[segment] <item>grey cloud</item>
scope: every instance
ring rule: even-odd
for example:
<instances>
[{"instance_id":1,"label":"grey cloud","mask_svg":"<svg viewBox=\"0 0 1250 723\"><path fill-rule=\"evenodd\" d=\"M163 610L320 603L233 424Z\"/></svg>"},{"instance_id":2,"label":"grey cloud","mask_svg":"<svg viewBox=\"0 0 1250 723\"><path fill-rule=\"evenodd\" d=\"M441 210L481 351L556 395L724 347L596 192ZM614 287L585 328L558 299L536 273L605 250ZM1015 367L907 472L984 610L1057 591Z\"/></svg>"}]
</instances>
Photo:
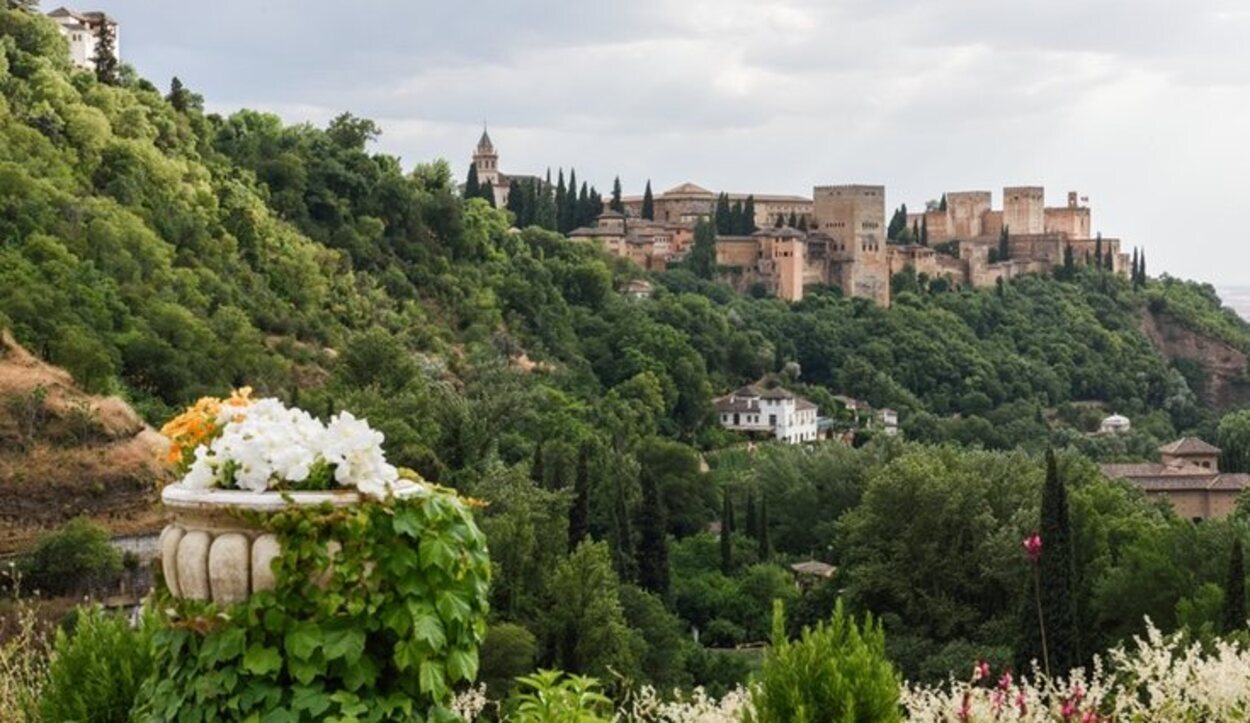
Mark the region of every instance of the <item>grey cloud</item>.
<instances>
[{"instance_id":1,"label":"grey cloud","mask_svg":"<svg viewBox=\"0 0 1250 723\"><path fill-rule=\"evenodd\" d=\"M916 204L954 188L998 188L1017 181L1045 183L1056 200L1071 186L1094 197L1095 226L1150 249L1153 268L1201 278L1235 280L1250 258L1212 268L1201 260L1229 248L1226 231L1239 221L1241 175L1250 163L1239 121L1250 111L1250 15L1242 0L836 0L648 0L577 3L509 0L445 3L377 0L361 3L221 0L212 4L107 0L109 12L123 20L122 54L158 84L178 74L221 112L243 105L279 112L289 120L322 122L343 109L379 119L384 127L380 148L412 163L443 155L462 168L483 118L489 119L505 170L540 171L546 166L574 166L604 189L618 173L631 192L651 177L658 189L690 179L716 189L806 193L814 183L854 180L886 183L890 202Z\"/></svg>"}]
</instances>

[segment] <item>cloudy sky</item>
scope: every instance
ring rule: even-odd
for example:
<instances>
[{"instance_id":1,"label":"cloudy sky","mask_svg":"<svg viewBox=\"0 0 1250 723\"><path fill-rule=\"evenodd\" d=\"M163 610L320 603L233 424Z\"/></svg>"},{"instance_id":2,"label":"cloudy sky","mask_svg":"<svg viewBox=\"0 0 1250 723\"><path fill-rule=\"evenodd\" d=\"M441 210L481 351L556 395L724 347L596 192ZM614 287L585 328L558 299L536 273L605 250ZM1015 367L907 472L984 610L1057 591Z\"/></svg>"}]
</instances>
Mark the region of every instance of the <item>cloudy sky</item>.
<instances>
[{"instance_id":1,"label":"cloudy sky","mask_svg":"<svg viewBox=\"0 0 1250 723\"><path fill-rule=\"evenodd\" d=\"M1003 185L1045 184L1049 203L1060 206L1071 189L1090 197L1096 230L1147 250L1151 270L1223 284L1250 283L1250 229L1245 226L1250 149L1250 3L1241 0L659 0L559 2L548 0L401 1L225 0L203 3L148 0L100 0L101 7L120 19L123 57L160 86L176 74L221 113L246 106L276 112L290 121L324 122L342 110L373 118L384 127L379 149L402 157L406 165L444 156L463 172L485 118L505 172L540 172L548 166L571 167L606 191L619 173L627 193L638 193L649 177L657 192L688 179L717 190L808 194L815 184L859 182L886 184L888 205L916 207L948 190L993 190L997 207Z\"/></svg>"}]
</instances>

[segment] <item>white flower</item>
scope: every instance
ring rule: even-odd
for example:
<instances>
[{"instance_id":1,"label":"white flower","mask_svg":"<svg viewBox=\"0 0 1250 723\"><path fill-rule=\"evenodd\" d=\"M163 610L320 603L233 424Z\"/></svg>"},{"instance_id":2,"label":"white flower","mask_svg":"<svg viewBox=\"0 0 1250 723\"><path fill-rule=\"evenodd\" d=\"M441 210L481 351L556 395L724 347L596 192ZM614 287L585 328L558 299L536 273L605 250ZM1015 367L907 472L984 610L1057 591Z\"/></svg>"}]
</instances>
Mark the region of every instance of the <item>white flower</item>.
<instances>
[{"instance_id":1,"label":"white flower","mask_svg":"<svg viewBox=\"0 0 1250 723\"><path fill-rule=\"evenodd\" d=\"M281 485L306 481L314 465L323 462L333 467L335 482L342 486L355 487L364 494L380 498L409 483L401 483L396 469L387 462L382 447L385 436L348 412L335 416L327 427L304 410L289 408L276 399L266 398L241 407L224 406L218 417L222 433L209 444L195 449L195 459L181 485L194 490L227 485L226 470L233 469L235 487L261 492Z\"/></svg>"}]
</instances>

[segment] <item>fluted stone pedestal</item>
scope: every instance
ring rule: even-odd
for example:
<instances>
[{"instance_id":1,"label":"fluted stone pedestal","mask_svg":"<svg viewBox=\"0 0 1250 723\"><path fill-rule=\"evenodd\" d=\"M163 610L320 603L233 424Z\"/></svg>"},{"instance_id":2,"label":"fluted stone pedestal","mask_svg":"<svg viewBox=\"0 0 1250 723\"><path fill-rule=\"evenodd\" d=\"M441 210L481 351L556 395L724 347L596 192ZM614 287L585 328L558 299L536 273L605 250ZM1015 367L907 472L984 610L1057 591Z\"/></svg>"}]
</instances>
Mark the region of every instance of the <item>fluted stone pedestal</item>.
<instances>
[{"instance_id":1,"label":"fluted stone pedestal","mask_svg":"<svg viewBox=\"0 0 1250 723\"><path fill-rule=\"evenodd\" d=\"M173 484L163 489L162 500L174 519L162 532L160 539L162 569L166 584L174 597L227 604L245 601L253 593L274 588L272 561L282 552L276 537L248 521L238 512L274 513L292 506L317 506L327 503L338 508L360 504L361 494L351 490L317 492L259 493L236 490L190 490ZM396 496L422 494L425 488L418 486L396 490Z\"/></svg>"}]
</instances>

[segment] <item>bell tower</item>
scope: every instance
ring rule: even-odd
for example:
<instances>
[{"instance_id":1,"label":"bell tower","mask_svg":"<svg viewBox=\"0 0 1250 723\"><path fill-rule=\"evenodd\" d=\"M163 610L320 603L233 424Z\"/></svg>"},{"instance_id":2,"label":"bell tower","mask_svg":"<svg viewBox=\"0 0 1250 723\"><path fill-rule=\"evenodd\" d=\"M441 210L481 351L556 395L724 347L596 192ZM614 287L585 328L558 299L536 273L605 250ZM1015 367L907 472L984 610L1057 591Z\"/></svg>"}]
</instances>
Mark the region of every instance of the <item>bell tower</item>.
<instances>
[{"instance_id":1,"label":"bell tower","mask_svg":"<svg viewBox=\"0 0 1250 723\"><path fill-rule=\"evenodd\" d=\"M480 184L495 186L499 180L498 161L498 156L484 124L483 131L474 153L473 162L476 168L478 179Z\"/></svg>"}]
</instances>

